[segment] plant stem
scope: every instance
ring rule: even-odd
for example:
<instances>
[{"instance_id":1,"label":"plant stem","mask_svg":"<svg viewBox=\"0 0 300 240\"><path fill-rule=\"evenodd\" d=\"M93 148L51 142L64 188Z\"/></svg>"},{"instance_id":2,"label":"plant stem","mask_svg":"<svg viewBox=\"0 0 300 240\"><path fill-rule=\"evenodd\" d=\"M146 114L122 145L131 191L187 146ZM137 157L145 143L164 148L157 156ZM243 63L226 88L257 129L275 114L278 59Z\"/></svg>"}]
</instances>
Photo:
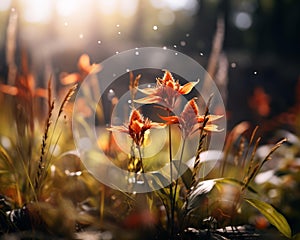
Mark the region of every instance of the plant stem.
<instances>
[{"instance_id":1,"label":"plant stem","mask_svg":"<svg viewBox=\"0 0 300 240\"><path fill-rule=\"evenodd\" d=\"M185 148L186 138L184 137L183 141L183 145L181 151L179 162L177 173L176 181L175 186L174 195L173 200L175 206L176 199L176 196L178 184L179 179L180 175L180 171L183 157L184 150Z\"/></svg>"},{"instance_id":2,"label":"plant stem","mask_svg":"<svg viewBox=\"0 0 300 240\"><path fill-rule=\"evenodd\" d=\"M144 182L147 187L149 191L150 189L150 187L147 181L145 174L145 172L143 164L143 160L141 152L141 148L138 144L137 146L138 151L139 155L139 158L141 159L139 159L141 163L141 168L144 181Z\"/></svg>"},{"instance_id":3,"label":"plant stem","mask_svg":"<svg viewBox=\"0 0 300 240\"><path fill-rule=\"evenodd\" d=\"M169 153L170 171L170 183L169 187L170 191L170 202L171 208L170 219L171 223L169 224L168 225L170 229L169 228L170 234L170 239L173 239L174 229L174 211L175 205L173 201L173 168L172 163L173 165L172 158L172 140L171 142L172 136L171 130L171 126L170 124L168 130L168 134L169 142L168 140L169 148ZM170 110L168 110L168 114L170 117Z\"/></svg>"}]
</instances>

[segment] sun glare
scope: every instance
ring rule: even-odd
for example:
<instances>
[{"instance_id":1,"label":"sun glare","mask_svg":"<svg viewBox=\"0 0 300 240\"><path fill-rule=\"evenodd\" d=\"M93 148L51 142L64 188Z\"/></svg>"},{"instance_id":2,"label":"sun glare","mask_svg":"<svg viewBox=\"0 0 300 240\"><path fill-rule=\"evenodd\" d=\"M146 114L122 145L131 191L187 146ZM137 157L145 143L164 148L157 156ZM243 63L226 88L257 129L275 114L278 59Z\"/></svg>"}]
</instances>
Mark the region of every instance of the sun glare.
<instances>
[{"instance_id":1,"label":"sun glare","mask_svg":"<svg viewBox=\"0 0 300 240\"><path fill-rule=\"evenodd\" d=\"M45 23L49 22L52 16L52 1L50 0L42 0L44 1L36 0L24 0L20 2L22 2L23 8L24 19L29 22L34 23Z\"/></svg>"},{"instance_id":2,"label":"sun glare","mask_svg":"<svg viewBox=\"0 0 300 240\"><path fill-rule=\"evenodd\" d=\"M9 8L11 4L11 0L1 0L0 3L0 11L7 11Z\"/></svg>"}]
</instances>

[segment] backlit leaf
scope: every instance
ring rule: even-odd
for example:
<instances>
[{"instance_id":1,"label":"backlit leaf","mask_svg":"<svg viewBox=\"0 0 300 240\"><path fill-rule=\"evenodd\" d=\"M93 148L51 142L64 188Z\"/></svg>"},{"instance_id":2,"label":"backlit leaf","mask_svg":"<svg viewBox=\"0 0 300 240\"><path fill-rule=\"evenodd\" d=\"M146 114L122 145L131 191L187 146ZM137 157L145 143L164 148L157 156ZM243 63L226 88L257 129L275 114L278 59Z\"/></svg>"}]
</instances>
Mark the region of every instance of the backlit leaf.
<instances>
[{"instance_id":1,"label":"backlit leaf","mask_svg":"<svg viewBox=\"0 0 300 240\"><path fill-rule=\"evenodd\" d=\"M274 207L267 203L263 201L257 199L253 199L245 198L246 203L247 202L258 210L266 217L269 222L273 225L284 235L289 238L291 238L291 230L289 225L287 221L283 215L277 211Z\"/></svg>"}]
</instances>

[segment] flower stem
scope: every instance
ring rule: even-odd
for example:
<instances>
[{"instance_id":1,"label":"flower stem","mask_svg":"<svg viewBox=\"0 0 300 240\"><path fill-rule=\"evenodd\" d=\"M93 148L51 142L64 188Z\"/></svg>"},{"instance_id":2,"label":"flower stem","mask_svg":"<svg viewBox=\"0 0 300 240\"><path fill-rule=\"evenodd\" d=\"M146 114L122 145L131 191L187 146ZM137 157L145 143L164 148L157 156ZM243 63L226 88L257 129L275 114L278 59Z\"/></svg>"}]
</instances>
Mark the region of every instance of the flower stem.
<instances>
[{"instance_id":1,"label":"flower stem","mask_svg":"<svg viewBox=\"0 0 300 240\"><path fill-rule=\"evenodd\" d=\"M138 144L137 147L139 155L139 159L141 163L141 169L145 185L146 185L149 191L150 191L150 187L147 181L144 168L143 164L143 160L141 150L141 148Z\"/></svg>"},{"instance_id":2,"label":"flower stem","mask_svg":"<svg viewBox=\"0 0 300 240\"><path fill-rule=\"evenodd\" d=\"M174 211L175 205L173 201L173 173L172 150L172 139L171 126L170 124L168 130L168 134L169 154L170 172L170 183L169 187L170 193L170 200L171 210L169 220L170 218L170 222L168 225L168 226L170 233L170 239L173 239L174 231ZM168 116L170 116L170 110L168 110Z\"/></svg>"},{"instance_id":3,"label":"flower stem","mask_svg":"<svg viewBox=\"0 0 300 240\"><path fill-rule=\"evenodd\" d=\"M177 171L176 183L175 184L174 196L173 201L175 206L176 199L176 196L178 184L180 175L180 173L182 162L184 150L185 148L186 138L184 138L183 141L183 145L181 151L179 162L178 168Z\"/></svg>"},{"instance_id":4,"label":"flower stem","mask_svg":"<svg viewBox=\"0 0 300 240\"><path fill-rule=\"evenodd\" d=\"M170 221L168 225L171 240L173 238L174 230L174 205L175 207L173 200L173 178L172 153L172 140L171 125L169 125L168 130L168 136L169 154L170 172L170 183L169 187L170 195L170 205L171 211L166 215L171 215L167 218L171 220ZM170 116L170 110L168 110L168 116Z\"/></svg>"}]
</instances>

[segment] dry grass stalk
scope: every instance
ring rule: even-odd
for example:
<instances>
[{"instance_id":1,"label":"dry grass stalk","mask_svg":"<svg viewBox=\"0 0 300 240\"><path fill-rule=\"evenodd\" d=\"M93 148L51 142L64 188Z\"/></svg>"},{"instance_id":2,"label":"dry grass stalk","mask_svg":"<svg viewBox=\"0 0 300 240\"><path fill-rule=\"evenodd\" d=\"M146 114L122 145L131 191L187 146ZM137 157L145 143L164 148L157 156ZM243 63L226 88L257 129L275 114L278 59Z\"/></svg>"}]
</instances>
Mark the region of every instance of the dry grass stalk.
<instances>
[{"instance_id":1,"label":"dry grass stalk","mask_svg":"<svg viewBox=\"0 0 300 240\"><path fill-rule=\"evenodd\" d=\"M41 150L40 155L39 161L36 178L35 179L34 186L35 190L38 190L41 184L40 183L42 179L41 179L44 174L45 169L44 167L45 163L45 159L47 143L49 131L50 127L52 123L51 119L54 108L54 102L52 99L48 112L48 116L46 122L44 133L42 140Z\"/></svg>"},{"instance_id":2,"label":"dry grass stalk","mask_svg":"<svg viewBox=\"0 0 300 240\"><path fill-rule=\"evenodd\" d=\"M241 137L241 139L239 143L238 149L234 157L234 163L237 167L239 163L239 161L242 157L244 153L245 149L245 138L243 137Z\"/></svg>"},{"instance_id":3,"label":"dry grass stalk","mask_svg":"<svg viewBox=\"0 0 300 240\"><path fill-rule=\"evenodd\" d=\"M249 128L249 123L247 122L242 122L240 123L232 129L233 130L229 133L227 138L225 142L224 151L224 155L222 163L222 165L220 168L220 175L221 177L224 176L225 169L226 163L227 165L228 158L234 144L234 143L238 138L240 136Z\"/></svg>"},{"instance_id":4,"label":"dry grass stalk","mask_svg":"<svg viewBox=\"0 0 300 240\"><path fill-rule=\"evenodd\" d=\"M204 116L204 120L202 126L200 124L200 134L199 141L196 153L195 160L193 168L191 188L195 186L197 182L197 176L201 160L200 155L203 150L204 140L206 139L207 135L207 134L204 129L209 119L208 114L209 116L209 108L212 97L213 96L211 96L208 101L205 112Z\"/></svg>"},{"instance_id":5,"label":"dry grass stalk","mask_svg":"<svg viewBox=\"0 0 300 240\"><path fill-rule=\"evenodd\" d=\"M257 172L258 168L257 169L257 165L258 164L254 165L256 152L259 145L259 143L261 139L261 137L259 137L256 141L252 151L251 156L249 161L249 165L243 181L244 185L242 189L245 189L248 185L255 175L253 173ZM250 148L250 144L249 143L248 149ZM256 133L252 134L254 136L255 134Z\"/></svg>"},{"instance_id":6,"label":"dry grass stalk","mask_svg":"<svg viewBox=\"0 0 300 240\"><path fill-rule=\"evenodd\" d=\"M139 82L141 78L141 74L137 75L134 79L134 76L132 72L128 73L130 74L130 78L129 91L130 89L132 104L137 92L137 87L138 89Z\"/></svg>"},{"instance_id":7,"label":"dry grass stalk","mask_svg":"<svg viewBox=\"0 0 300 240\"><path fill-rule=\"evenodd\" d=\"M244 184L242 188L242 191L246 189L249 184L254 178L259 171L260 171L263 166L267 161L271 160L271 156L283 143L287 141L287 139L285 138L276 143L274 147L272 147L272 148L266 156L261 163L257 163L253 168L254 162L254 157L256 153L257 148L260 140L260 138L258 138L254 147L250 161L247 173L245 176L244 180Z\"/></svg>"},{"instance_id":8,"label":"dry grass stalk","mask_svg":"<svg viewBox=\"0 0 300 240\"><path fill-rule=\"evenodd\" d=\"M75 92L78 85L79 84L76 84L72 86L68 91L66 95L63 100L58 113L57 119L59 118L64 110L65 107Z\"/></svg>"},{"instance_id":9,"label":"dry grass stalk","mask_svg":"<svg viewBox=\"0 0 300 240\"><path fill-rule=\"evenodd\" d=\"M283 143L287 141L286 137L285 139L284 137L283 139L276 143L275 146L273 146L269 153L264 159L261 164L261 168L267 161L271 160L271 156Z\"/></svg>"}]
</instances>

